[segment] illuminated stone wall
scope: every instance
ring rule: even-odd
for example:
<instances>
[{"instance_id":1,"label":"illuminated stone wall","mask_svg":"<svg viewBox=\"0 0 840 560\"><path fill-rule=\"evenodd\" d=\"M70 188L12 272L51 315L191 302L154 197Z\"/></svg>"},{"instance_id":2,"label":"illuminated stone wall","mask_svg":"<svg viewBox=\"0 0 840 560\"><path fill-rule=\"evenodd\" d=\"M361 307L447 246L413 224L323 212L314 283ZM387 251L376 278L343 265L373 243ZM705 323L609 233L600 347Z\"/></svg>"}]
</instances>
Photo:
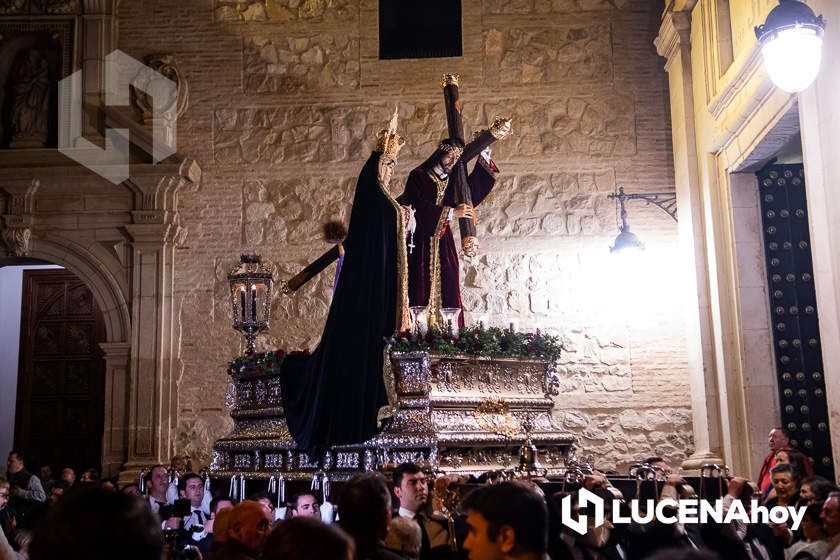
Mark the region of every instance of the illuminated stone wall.
<instances>
[{"instance_id":1,"label":"illuminated stone wall","mask_svg":"<svg viewBox=\"0 0 840 560\"><path fill-rule=\"evenodd\" d=\"M658 209L631 202L631 225L649 247L640 261L611 260L607 250L617 232L616 206L605 197L619 185L632 192L674 189L666 74L652 44L659 24L659 7L646 0L494 0L463 2L463 58L378 61L377 3L371 0L186 0L182 2L123 2L119 12L119 47L137 58L160 52L172 54L191 91L189 106L179 123L179 151L196 159L203 169L202 189L181 195L180 212L186 239L176 252L175 307L178 366L175 447L206 463L212 441L232 427L224 406L227 361L241 351L241 338L230 329L225 275L243 251L256 251L276 265L277 278L287 278L329 247L320 239L320 224L329 217L347 218L356 176L396 104L400 111L400 132L408 139L391 188L396 194L411 168L427 157L446 130L439 80L443 72L460 73L466 130L485 126L496 113L513 117L513 136L494 147L494 158L503 172L495 190L478 211L479 256L461 261L467 322L484 315L490 324L517 322L522 329L542 328L561 335L566 348L561 359L562 392L557 401L558 424L580 436L580 455L593 455L601 468L620 468L648 454L662 454L676 465L693 451L682 306L675 293L676 223ZM332 267L293 297L275 296L271 330L259 339L260 348L311 348L317 343L329 304Z\"/></svg>"}]
</instances>

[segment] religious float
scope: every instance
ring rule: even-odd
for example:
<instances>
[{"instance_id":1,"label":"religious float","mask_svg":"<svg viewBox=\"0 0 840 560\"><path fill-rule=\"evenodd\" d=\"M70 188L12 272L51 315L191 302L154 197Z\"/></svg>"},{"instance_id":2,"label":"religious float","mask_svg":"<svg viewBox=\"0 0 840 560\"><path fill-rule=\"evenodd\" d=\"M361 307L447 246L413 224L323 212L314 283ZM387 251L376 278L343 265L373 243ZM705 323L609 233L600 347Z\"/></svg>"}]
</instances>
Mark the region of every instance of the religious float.
<instances>
[{"instance_id":1,"label":"religious float","mask_svg":"<svg viewBox=\"0 0 840 560\"><path fill-rule=\"evenodd\" d=\"M562 476L575 438L557 428L552 417L557 384L554 362L560 350L552 336L479 326L465 330L456 341L443 331L430 331L420 339L408 336L391 340L390 361L395 399L391 414L383 420L381 432L367 441L354 445L335 446L314 457L298 449L286 425L278 372L285 354L281 351L245 355L231 362L228 372L230 376L226 403L235 425L233 434L214 443L211 471L214 477L270 478L282 474L286 480L309 479L319 472L328 473L332 480L344 480L354 473L408 461L424 465L435 472L480 475L491 471L525 469L549 478Z\"/></svg>"},{"instance_id":2,"label":"religious float","mask_svg":"<svg viewBox=\"0 0 840 560\"><path fill-rule=\"evenodd\" d=\"M390 405L380 412L379 430L367 440L347 445L337 445L311 453L297 447L286 420L292 418L296 427L301 420L284 410L282 368L287 355L281 350L255 354L255 336L268 326L273 279L270 268L254 255L245 255L229 276L234 327L246 337L247 353L231 362L226 403L234 422L234 433L214 443L211 470L214 477L269 479L269 487L278 480L314 479L321 473L333 480L342 480L359 471L378 469L410 460L438 473L479 475L494 471L508 471L550 477L562 476L575 439L554 425L552 396L559 394L555 365L561 350L556 338L544 333L519 333L513 329L487 328L482 325L462 330L458 328L460 309L443 307L439 291L428 295L429 307L411 307L411 329L389 340L384 375ZM445 74L441 83L445 100L449 137L464 147L450 147L457 161L450 175L455 205L472 205L465 164L511 132L511 120L497 116L469 142L465 142L457 75ZM281 286L284 294L291 294L341 256L341 241ZM388 129L380 132L378 151L394 159L404 141L396 132L397 114L396 110ZM479 248L473 218L458 218L463 255L474 256Z\"/></svg>"}]
</instances>

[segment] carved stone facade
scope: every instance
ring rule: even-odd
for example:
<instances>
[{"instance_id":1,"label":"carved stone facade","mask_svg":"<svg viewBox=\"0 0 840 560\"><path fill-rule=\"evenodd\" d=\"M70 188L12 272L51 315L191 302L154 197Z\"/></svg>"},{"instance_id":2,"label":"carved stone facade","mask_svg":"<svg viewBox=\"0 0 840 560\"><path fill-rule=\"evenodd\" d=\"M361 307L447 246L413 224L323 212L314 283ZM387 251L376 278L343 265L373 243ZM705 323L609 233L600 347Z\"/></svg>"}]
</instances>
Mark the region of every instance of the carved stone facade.
<instances>
[{"instance_id":1,"label":"carved stone facade","mask_svg":"<svg viewBox=\"0 0 840 560\"><path fill-rule=\"evenodd\" d=\"M288 278L326 249L318 228L326 217L347 218L358 171L373 147L375 135L398 106L401 134L408 139L390 188L398 194L409 171L429 155L446 130L439 80L443 72L459 72L466 133L485 126L497 113L513 117L513 135L493 147L502 175L493 193L477 210L482 253L461 263L466 321L551 330L563 336L567 348L557 368L561 394L556 399L554 423L579 435L581 454L596 454L603 468L622 468L642 455L666 454L676 462L692 453L686 348L680 304L670 287L680 281L669 264L676 250L676 228L668 216L642 206L631 208L631 224L657 258L641 265L647 275L620 270L606 258L617 229L615 207L604 196L621 185L630 192L672 190L673 170L663 66L651 45L659 9L645 0L491 0L463 3L463 57L446 59L378 60L376 0L187 0L150 7L142 2L122 2L111 20L112 5L88 0L79 9L104 16L85 19L83 33L122 50L139 60L158 53L169 53L189 91L189 104L178 106L178 153L194 158L203 170L201 193L141 175L123 189L96 190L96 179L82 173L78 188L92 191L83 201L51 192L35 213L51 208L63 229L33 229L30 254L61 263L67 250L52 240L72 238L88 263L100 262L102 279L94 279L96 264L80 264L75 270L113 310L105 316L122 338L109 338L110 390L117 392L145 380L141 396L128 408L110 407L108 412L127 432L109 431L109 446L124 441L133 465L165 459L176 451L191 454L195 464L209 463L211 442L229 433L232 423L224 407L227 362L242 350L242 340L231 330L225 273L242 252L257 251L275 266L276 279ZM319 338L331 295L332 267L292 297L275 296L272 329L258 338L258 348L312 348ZM85 100L98 104L104 81L104 53L85 54ZM28 13L45 2L0 1L0 15ZM106 235L79 214L80 203L114 228ZM144 275L155 269L172 289L159 294ZM108 461L119 461L120 451L108 452ZM639 417L621 414L632 407Z\"/></svg>"}]
</instances>

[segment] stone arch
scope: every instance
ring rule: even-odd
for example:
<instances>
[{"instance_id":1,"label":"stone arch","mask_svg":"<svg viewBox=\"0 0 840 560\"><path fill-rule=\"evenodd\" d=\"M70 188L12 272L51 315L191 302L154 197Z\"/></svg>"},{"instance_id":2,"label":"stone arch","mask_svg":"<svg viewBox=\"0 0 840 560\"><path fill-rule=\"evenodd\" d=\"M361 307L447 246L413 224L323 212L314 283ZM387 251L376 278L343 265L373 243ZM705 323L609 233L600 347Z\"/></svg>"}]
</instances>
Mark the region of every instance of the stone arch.
<instances>
[{"instance_id":1,"label":"stone arch","mask_svg":"<svg viewBox=\"0 0 840 560\"><path fill-rule=\"evenodd\" d=\"M97 245L84 246L66 237L53 235L32 239L29 256L45 260L65 267L83 280L90 289L102 313L106 332L106 342L100 344L105 359L104 419L102 445L102 474L107 477L118 474L128 458L128 438L130 430L129 404L130 400L131 317L128 302L128 286L123 269L115 257Z\"/></svg>"},{"instance_id":2,"label":"stone arch","mask_svg":"<svg viewBox=\"0 0 840 560\"><path fill-rule=\"evenodd\" d=\"M102 312L105 323L107 342L128 342L131 331L131 320L126 289L126 282L118 280L121 271L113 269L115 259L107 255L95 255L95 249L91 250L67 238L54 236L48 238L32 240L29 256L41 259L63 266L75 274L88 285Z\"/></svg>"}]
</instances>

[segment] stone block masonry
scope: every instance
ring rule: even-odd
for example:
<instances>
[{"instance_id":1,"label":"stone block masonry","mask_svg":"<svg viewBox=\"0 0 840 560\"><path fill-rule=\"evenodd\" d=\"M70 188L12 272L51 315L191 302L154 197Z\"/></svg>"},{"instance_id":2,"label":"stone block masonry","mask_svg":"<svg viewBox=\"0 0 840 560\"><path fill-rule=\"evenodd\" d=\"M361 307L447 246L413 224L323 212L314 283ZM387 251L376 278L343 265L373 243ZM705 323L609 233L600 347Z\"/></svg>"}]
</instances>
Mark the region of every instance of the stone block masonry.
<instances>
[{"instance_id":1,"label":"stone block masonry","mask_svg":"<svg viewBox=\"0 0 840 560\"><path fill-rule=\"evenodd\" d=\"M632 272L609 260L608 248L617 232L616 209L605 195L621 185L629 192L673 190L673 175L666 74L652 44L658 27L659 5L645 0L490 0L463 2L464 56L459 58L378 61L377 2L370 0L186 0L179 2L131 2L121 4L118 17L119 47L139 59L153 52L171 53L190 87L190 105L179 122L179 151L197 159L204 172L201 191L181 195L181 221L187 237L176 252L175 281L179 372L174 434L176 450L189 452L197 463L208 463L211 442L231 430L224 404L227 362L243 348L230 326L226 273L244 251L255 251L275 264L277 279L289 277L329 247L320 238L320 223L329 217L347 218L356 177L395 105L400 109L400 132L408 139L391 188L398 195L408 171L427 157L446 130L439 76L448 71L462 74L461 94L467 132L485 126L496 113L513 117L513 135L493 148L502 173L497 188L477 211L481 254L461 262L466 320L546 329L563 335L566 346L559 367L563 386L555 408L557 424L578 436L582 455L592 454L600 467L621 469L651 453L666 456L676 465L693 451L682 309L673 292L677 226L657 209L635 204L629 209L632 229L645 240L654 261ZM333 267L291 298L275 294L272 329L258 340L258 347L312 348L318 341L330 301Z\"/></svg>"}]
</instances>

